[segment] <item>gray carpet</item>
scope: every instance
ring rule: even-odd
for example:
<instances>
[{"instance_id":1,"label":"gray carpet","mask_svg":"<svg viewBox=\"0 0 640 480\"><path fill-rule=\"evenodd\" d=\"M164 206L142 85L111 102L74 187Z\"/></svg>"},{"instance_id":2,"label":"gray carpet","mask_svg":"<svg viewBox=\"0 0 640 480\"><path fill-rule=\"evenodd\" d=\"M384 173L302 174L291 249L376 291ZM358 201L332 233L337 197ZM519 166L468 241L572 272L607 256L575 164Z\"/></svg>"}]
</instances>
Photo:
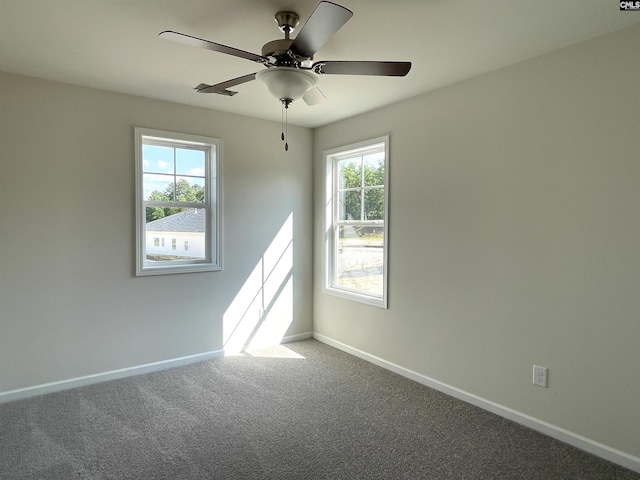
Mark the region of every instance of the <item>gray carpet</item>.
<instances>
[{"instance_id":1,"label":"gray carpet","mask_svg":"<svg viewBox=\"0 0 640 480\"><path fill-rule=\"evenodd\" d=\"M223 358L138 377L114 381L0 405L0 478L5 479L458 479L522 479L639 480L639 475L487 412L454 399L316 341L308 340L284 346L304 358L278 358L259 356L279 351L254 352L253 356Z\"/></svg>"}]
</instances>

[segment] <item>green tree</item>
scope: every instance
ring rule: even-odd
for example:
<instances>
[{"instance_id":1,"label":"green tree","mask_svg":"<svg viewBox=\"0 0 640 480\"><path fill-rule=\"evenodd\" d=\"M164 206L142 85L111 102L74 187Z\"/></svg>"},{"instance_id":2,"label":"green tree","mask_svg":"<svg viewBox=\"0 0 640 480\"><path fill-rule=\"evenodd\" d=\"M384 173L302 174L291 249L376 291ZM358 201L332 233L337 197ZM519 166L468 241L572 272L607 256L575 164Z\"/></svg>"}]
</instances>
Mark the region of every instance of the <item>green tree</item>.
<instances>
[{"instance_id":1,"label":"green tree","mask_svg":"<svg viewBox=\"0 0 640 480\"><path fill-rule=\"evenodd\" d=\"M384 162L378 161L376 165L366 162L343 161L339 166L339 187L342 191L340 198L341 205L344 209L344 218L351 220L375 220L384 218ZM364 199L364 213L366 218L362 218L362 203ZM363 187L382 186L379 188L363 188Z\"/></svg>"},{"instance_id":2,"label":"green tree","mask_svg":"<svg viewBox=\"0 0 640 480\"><path fill-rule=\"evenodd\" d=\"M196 193L196 189L203 189L203 187L197 186L194 188L186 179L180 179L174 184L168 185L165 191L165 195L170 201L185 202L197 202Z\"/></svg>"},{"instance_id":3,"label":"green tree","mask_svg":"<svg viewBox=\"0 0 640 480\"><path fill-rule=\"evenodd\" d=\"M186 179L179 179L176 183L172 183L167 186L164 192L154 190L148 197L148 201L175 202L196 202L200 203L204 202L205 194L204 186L197 185L193 186ZM187 208L173 207L152 207L147 209L146 214L146 222L152 221L187 210Z\"/></svg>"},{"instance_id":4,"label":"green tree","mask_svg":"<svg viewBox=\"0 0 640 480\"><path fill-rule=\"evenodd\" d=\"M384 219L384 162L379 160L375 166L368 163L364 163L364 185L372 187L375 186L383 186L380 188L373 188L365 190L364 195L364 210L367 220L379 220Z\"/></svg>"},{"instance_id":5,"label":"green tree","mask_svg":"<svg viewBox=\"0 0 640 480\"><path fill-rule=\"evenodd\" d=\"M146 223L165 217L165 213L164 209L160 207L150 207L146 209ZM165 194L157 190L155 190L149 195L148 200L155 201L169 201Z\"/></svg>"}]
</instances>

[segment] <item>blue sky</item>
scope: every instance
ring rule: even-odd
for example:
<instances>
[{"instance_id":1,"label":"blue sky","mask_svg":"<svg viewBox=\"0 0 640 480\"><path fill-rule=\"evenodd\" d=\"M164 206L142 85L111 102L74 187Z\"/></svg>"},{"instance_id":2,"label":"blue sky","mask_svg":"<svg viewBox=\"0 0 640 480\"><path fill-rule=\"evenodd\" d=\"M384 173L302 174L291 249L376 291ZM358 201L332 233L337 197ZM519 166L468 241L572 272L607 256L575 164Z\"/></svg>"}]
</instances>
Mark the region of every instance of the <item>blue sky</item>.
<instances>
[{"instance_id":1,"label":"blue sky","mask_svg":"<svg viewBox=\"0 0 640 480\"><path fill-rule=\"evenodd\" d=\"M164 191L169 184L183 178L193 185L205 185L205 151L183 148L177 148L153 145L143 145L143 192L144 198L148 199L151 192L155 190Z\"/></svg>"}]
</instances>

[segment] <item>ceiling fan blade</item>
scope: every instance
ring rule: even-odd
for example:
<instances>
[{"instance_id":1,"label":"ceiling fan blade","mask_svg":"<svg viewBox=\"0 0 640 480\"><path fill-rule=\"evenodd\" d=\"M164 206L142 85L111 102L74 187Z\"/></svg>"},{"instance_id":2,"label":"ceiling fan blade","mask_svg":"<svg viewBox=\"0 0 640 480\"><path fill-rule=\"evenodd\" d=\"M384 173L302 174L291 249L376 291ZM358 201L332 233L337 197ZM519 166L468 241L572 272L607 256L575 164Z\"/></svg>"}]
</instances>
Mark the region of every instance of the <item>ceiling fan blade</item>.
<instances>
[{"instance_id":1,"label":"ceiling fan blade","mask_svg":"<svg viewBox=\"0 0 640 480\"><path fill-rule=\"evenodd\" d=\"M334 74L357 75L397 76L403 76L407 75L411 68L411 62L368 61L321 61L313 64L311 68L316 74Z\"/></svg>"},{"instance_id":2,"label":"ceiling fan blade","mask_svg":"<svg viewBox=\"0 0 640 480\"><path fill-rule=\"evenodd\" d=\"M318 87L314 87L306 93L302 98L306 104L310 106L318 104L326 101L326 97L323 93Z\"/></svg>"},{"instance_id":3,"label":"ceiling fan blade","mask_svg":"<svg viewBox=\"0 0 640 480\"><path fill-rule=\"evenodd\" d=\"M353 12L339 5L326 1L321 1L303 26L291 45L290 50L297 55L306 58L311 58L328 40L332 36L352 17Z\"/></svg>"},{"instance_id":4,"label":"ceiling fan blade","mask_svg":"<svg viewBox=\"0 0 640 480\"><path fill-rule=\"evenodd\" d=\"M254 80L256 76L256 73L253 73L222 82L215 85L200 84L195 88L198 93L215 93L230 96L234 95L238 92L227 90L227 88L248 82Z\"/></svg>"},{"instance_id":5,"label":"ceiling fan blade","mask_svg":"<svg viewBox=\"0 0 640 480\"><path fill-rule=\"evenodd\" d=\"M159 34L160 37L177 42L222 53L242 58L252 61L265 64L269 62L266 58L256 54L231 47L195 37L177 32L171 31L164 31Z\"/></svg>"}]
</instances>

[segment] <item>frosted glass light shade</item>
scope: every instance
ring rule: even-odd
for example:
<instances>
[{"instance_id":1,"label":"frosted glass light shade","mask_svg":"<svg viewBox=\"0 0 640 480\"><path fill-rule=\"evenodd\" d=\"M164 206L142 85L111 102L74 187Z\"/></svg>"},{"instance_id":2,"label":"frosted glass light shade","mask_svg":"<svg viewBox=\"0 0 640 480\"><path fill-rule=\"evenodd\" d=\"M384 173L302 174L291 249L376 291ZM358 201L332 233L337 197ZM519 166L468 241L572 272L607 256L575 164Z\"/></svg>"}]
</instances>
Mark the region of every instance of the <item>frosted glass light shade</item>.
<instances>
[{"instance_id":1,"label":"frosted glass light shade","mask_svg":"<svg viewBox=\"0 0 640 480\"><path fill-rule=\"evenodd\" d=\"M289 67L273 67L268 69L257 72L256 77L267 89L272 96L279 100L287 99L293 101L297 100L317 85L318 81L317 77L312 73L308 71Z\"/></svg>"}]
</instances>

